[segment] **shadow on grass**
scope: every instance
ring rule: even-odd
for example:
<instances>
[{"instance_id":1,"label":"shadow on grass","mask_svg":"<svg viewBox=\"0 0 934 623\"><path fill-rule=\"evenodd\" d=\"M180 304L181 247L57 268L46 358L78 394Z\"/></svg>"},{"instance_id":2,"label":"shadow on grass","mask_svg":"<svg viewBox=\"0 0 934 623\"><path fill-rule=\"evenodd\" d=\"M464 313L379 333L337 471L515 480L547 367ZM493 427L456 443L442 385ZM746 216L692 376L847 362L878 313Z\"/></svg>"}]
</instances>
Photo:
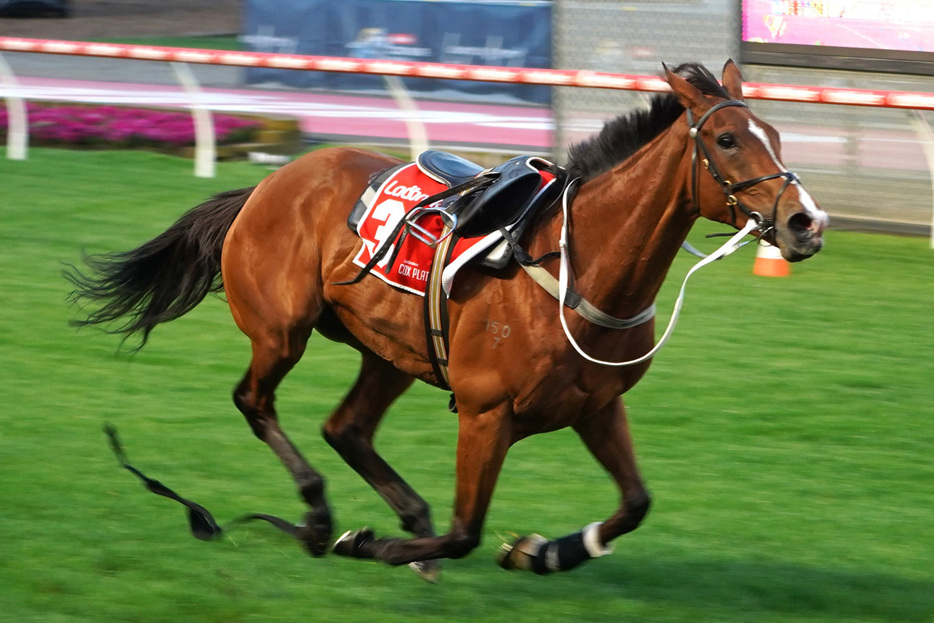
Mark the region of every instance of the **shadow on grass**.
<instances>
[{"instance_id":1,"label":"shadow on grass","mask_svg":"<svg viewBox=\"0 0 934 623\"><path fill-rule=\"evenodd\" d=\"M686 560L661 560L652 562L636 562L607 573L594 572L588 582L595 590L616 595L623 591L628 599L645 602L668 603L685 609L731 613L739 620L765 615L784 615L790 618L903 621L931 621L934 616L934 582L910 579L889 574L840 569L807 567L772 561Z\"/></svg>"}]
</instances>

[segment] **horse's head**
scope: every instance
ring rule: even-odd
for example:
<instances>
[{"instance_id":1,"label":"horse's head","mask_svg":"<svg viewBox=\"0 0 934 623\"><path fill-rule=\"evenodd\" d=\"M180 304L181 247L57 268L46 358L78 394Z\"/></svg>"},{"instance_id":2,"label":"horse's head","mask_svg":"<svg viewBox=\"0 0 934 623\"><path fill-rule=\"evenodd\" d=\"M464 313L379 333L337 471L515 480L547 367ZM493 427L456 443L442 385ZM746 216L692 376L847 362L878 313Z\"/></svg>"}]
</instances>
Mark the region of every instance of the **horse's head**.
<instances>
[{"instance_id":1,"label":"horse's head","mask_svg":"<svg viewBox=\"0 0 934 623\"><path fill-rule=\"evenodd\" d=\"M743 101L741 74L735 64L729 60L723 69L722 84L728 97L708 94L681 76L665 67L668 82L679 101L685 107L692 153L691 176L692 198L701 215L709 219L738 226L745 222L744 216L758 219L763 237L777 245L786 260L797 261L808 258L822 248L822 232L830 220L803 187L795 174L787 170L781 162L779 136L775 129L752 114Z\"/></svg>"}]
</instances>

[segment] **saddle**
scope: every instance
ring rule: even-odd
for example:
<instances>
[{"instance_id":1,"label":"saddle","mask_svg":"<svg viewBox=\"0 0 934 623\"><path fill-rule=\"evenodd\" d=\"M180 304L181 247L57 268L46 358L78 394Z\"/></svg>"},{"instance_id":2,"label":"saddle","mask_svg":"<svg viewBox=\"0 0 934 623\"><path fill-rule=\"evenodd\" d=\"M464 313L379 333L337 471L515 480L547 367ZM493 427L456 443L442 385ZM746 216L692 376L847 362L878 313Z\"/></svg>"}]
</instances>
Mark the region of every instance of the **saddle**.
<instances>
[{"instance_id":1,"label":"saddle","mask_svg":"<svg viewBox=\"0 0 934 623\"><path fill-rule=\"evenodd\" d=\"M352 231L357 232L360 221L385 183L401 169L415 164L422 173L447 189L422 200L407 212L403 226L406 232L434 248L441 241L436 235L419 225L419 219L428 214L438 214L450 233L462 238L477 238L508 228L514 238L521 236L537 211L537 207L550 204L558 195L560 185L551 184L545 193L539 192L543 185L543 173L551 178L563 175L563 170L544 159L532 156L517 156L489 170L455 154L436 150L427 150L418 155L415 162L401 164L376 174L350 214L347 222ZM513 251L508 241L504 240L484 255L480 262L489 267L502 269L511 258Z\"/></svg>"}]
</instances>

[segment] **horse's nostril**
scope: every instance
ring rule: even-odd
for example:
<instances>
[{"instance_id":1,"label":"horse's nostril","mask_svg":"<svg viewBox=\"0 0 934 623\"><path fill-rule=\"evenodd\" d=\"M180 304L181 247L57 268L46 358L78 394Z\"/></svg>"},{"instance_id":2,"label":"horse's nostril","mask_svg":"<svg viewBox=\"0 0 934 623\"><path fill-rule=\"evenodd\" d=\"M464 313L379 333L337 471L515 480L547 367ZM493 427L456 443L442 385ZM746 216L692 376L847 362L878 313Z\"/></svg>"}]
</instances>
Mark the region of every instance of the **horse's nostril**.
<instances>
[{"instance_id":1,"label":"horse's nostril","mask_svg":"<svg viewBox=\"0 0 934 623\"><path fill-rule=\"evenodd\" d=\"M799 235L809 232L812 228L813 224L813 220L809 215L804 212L797 212L789 218L788 223L789 228L794 232Z\"/></svg>"}]
</instances>

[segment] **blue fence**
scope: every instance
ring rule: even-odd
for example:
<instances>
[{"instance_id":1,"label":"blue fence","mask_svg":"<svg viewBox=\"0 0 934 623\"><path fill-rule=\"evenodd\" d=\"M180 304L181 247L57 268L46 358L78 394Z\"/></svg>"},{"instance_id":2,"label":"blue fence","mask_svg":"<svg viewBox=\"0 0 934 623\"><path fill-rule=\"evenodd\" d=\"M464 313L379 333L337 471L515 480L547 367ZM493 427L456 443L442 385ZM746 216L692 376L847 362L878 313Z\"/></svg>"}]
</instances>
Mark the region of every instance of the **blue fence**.
<instances>
[{"instance_id":1,"label":"blue fence","mask_svg":"<svg viewBox=\"0 0 934 623\"><path fill-rule=\"evenodd\" d=\"M254 51L330 56L499 66L551 68L551 2L476 2L433 0L246 0L242 40ZM495 101L511 100L542 104L550 103L550 87L414 78L404 78L407 89L443 98ZM259 68L249 68L245 80L251 84L274 82L296 87L359 91L382 91L383 85L381 77Z\"/></svg>"}]
</instances>

